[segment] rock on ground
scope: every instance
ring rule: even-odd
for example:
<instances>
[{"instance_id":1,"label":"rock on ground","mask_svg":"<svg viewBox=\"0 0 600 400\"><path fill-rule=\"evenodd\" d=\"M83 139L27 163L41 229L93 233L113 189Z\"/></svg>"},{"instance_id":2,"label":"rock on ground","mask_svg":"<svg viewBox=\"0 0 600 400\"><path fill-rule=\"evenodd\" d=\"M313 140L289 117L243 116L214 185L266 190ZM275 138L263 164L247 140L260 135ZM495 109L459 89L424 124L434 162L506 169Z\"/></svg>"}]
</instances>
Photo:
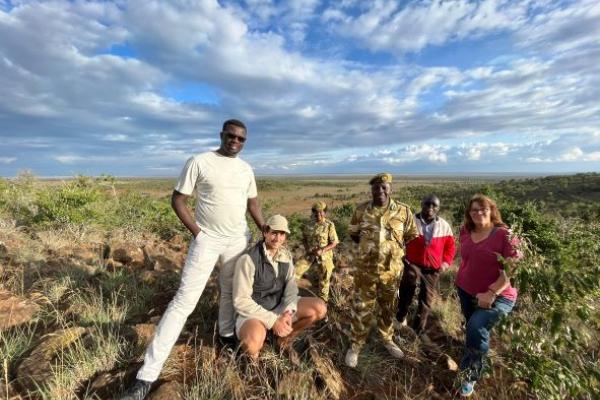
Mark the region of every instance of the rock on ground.
<instances>
[{"instance_id":1,"label":"rock on ground","mask_svg":"<svg viewBox=\"0 0 600 400\"><path fill-rule=\"evenodd\" d=\"M20 386L27 391L34 391L54 376L53 366L52 361L55 357L57 353L61 351L83 336L88 330L82 327L75 327L54 332L45 336L37 347L33 350L29 356L22 361L17 369L17 380Z\"/></svg>"},{"instance_id":2,"label":"rock on ground","mask_svg":"<svg viewBox=\"0 0 600 400\"><path fill-rule=\"evenodd\" d=\"M182 400L182 392L183 388L181 384L175 381L169 381L162 384L148 396L148 400Z\"/></svg>"},{"instance_id":3,"label":"rock on ground","mask_svg":"<svg viewBox=\"0 0 600 400\"><path fill-rule=\"evenodd\" d=\"M11 327L23 324L33 319L33 318L40 308L37 304L27 299L15 295L7 291L0 289L0 332Z\"/></svg>"}]
</instances>

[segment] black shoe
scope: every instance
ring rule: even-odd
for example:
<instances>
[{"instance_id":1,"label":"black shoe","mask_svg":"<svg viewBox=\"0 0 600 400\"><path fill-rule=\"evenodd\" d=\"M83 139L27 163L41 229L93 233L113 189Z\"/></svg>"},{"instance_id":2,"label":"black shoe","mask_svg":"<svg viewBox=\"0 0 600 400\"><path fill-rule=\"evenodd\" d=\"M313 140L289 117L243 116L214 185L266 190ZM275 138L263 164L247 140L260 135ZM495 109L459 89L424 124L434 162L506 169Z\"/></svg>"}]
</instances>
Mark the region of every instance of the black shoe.
<instances>
[{"instance_id":1,"label":"black shoe","mask_svg":"<svg viewBox=\"0 0 600 400\"><path fill-rule=\"evenodd\" d=\"M152 384L152 382L145 381L136 379L134 385L123 394L118 400L144 400L150 391Z\"/></svg>"},{"instance_id":2,"label":"black shoe","mask_svg":"<svg viewBox=\"0 0 600 400\"><path fill-rule=\"evenodd\" d=\"M237 350L238 344L238 343L237 339L235 335L231 336L219 336L219 342L220 348L221 350L225 350L229 349L233 351Z\"/></svg>"}]
</instances>

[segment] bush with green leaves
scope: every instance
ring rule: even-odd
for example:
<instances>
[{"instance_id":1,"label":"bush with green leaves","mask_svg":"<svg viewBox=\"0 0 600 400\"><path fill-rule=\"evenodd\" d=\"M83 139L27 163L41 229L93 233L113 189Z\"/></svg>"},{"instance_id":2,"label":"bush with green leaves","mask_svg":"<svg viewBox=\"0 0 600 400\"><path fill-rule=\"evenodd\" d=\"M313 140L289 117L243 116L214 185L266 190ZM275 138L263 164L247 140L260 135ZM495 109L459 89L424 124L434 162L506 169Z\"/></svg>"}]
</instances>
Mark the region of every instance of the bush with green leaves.
<instances>
[{"instance_id":1,"label":"bush with green leaves","mask_svg":"<svg viewBox=\"0 0 600 400\"><path fill-rule=\"evenodd\" d=\"M35 177L30 172L26 171L20 174L16 179L10 181L6 180L2 180L2 184L0 184L0 211L2 217L12 219L16 221L17 225L28 225L32 223L32 219L36 214L38 209L36 203L36 198L38 191Z\"/></svg>"},{"instance_id":2,"label":"bush with green leaves","mask_svg":"<svg viewBox=\"0 0 600 400\"><path fill-rule=\"evenodd\" d=\"M329 217L334 223L336 228L336 232L341 243L349 239L349 235L348 230L349 222L353 214L355 209L355 205L351 203L346 203L340 206L333 207L329 213Z\"/></svg>"},{"instance_id":3,"label":"bush with green leaves","mask_svg":"<svg viewBox=\"0 0 600 400\"><path fill-rule=\"evenodd\" d=\"M596 305L600 297L600 222L586 223L578 219L552 220L532 204L525 204L521 209L512 209L508 219L524 238L524 258L514 272L513 281L521 294L517 309L501 329L508 336L507 345L514 355L509 361L512 365L512 372L518 378L529 382L534 393L540 398L554 399L575 398L598 398L600 394L599 334L600 328L599 313Z\"/></svg>"},{"instance_id":4,"label":"bush with green leaves","mask_svg":"<svg viewBox=\"0 0 600 400\"><path fill-rule=\"evenodd\" d=\"M99 216L97 208L98 203L104 201L106 197L92 178L79 176L74 179L63 183L60 187L49 190L42 190L38 192L36 201L37 211L33 218L33 223L43 225L59 226L69 224L90 224L97 220Z\"/></svg>"}]
</instances>

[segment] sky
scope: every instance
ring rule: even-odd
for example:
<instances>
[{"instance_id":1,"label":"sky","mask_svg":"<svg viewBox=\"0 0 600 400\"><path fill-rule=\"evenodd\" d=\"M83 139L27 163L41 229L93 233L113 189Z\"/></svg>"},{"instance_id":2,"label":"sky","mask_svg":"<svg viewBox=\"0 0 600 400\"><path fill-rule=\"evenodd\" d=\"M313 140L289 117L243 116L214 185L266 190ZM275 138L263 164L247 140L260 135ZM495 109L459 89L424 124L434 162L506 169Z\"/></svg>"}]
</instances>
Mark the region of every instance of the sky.
<instances>
[{"instance_id":1,"label":"sky","mask_svg":"<svg viewBox=\"0 0 600 400\"><path fill-rule=\"evenodd\" d=\"M248 126L248 140L240 156L251 164L257 175L286 174L367 174L385 171L400 174L562 173L600 171L600 3L596 0L562 1L543 0L419 1L222 0L40 1L0 0L0 176L12 177L27 169L40 177L108 174L116 176L177 176L189 156L218 148L222 121L236 117Z\"/></svg>"}]
</instances>

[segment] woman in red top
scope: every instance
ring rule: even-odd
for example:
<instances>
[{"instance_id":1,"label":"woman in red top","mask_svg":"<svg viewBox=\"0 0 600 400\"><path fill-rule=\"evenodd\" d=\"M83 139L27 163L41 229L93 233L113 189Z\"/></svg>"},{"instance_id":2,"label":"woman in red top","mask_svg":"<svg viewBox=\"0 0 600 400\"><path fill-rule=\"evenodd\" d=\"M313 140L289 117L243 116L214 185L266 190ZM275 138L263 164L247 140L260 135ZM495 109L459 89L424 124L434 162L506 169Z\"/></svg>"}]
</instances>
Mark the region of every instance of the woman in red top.
<instances>
[{"instance_id":1,"label":"woman in red top","mask_svg":"<svg viewBox=\"0 0 600 400\"><path fill-rule=\"evenodd\" d=\"M456 284L462 312L466 321L466 337L465 350L460 366L463 377L460 391L462 396L470 396L473 392L474 385L481 375L484 359L489 349L490 331L499 320L513 309L517 296L517 291L511 285L502 260L518 259L518 253L507 226L502 220L498 209L494 201L486 196L478 194L471 199L465 211L464 224L460 231L461 263L456 278Z\"/></svg>"}]
</instances>

